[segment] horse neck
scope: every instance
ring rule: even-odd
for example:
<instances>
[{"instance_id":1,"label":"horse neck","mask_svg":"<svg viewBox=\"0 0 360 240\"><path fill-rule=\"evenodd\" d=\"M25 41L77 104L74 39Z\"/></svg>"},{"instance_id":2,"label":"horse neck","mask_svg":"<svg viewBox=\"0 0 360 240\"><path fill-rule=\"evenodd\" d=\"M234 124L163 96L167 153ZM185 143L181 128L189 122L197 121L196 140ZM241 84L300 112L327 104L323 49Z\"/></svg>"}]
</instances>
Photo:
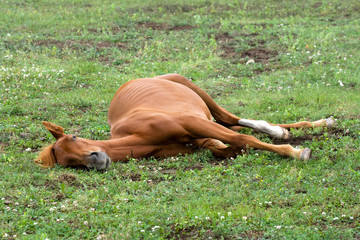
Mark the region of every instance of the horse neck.
<instances>
[{"instance_id":1,"label":"horse neck","mask_svg":"<svg viewBox=\"0 0 360 240\"><path fill-rule=\"evenodd\" d=\"M124 162L128 161L130 157L135 157L133 151L135 144L131 144L131 145L127 143L126 138L120 138L118 139L117 139L93 141L94 145L95 145L101 148L110 158L113 162L117 162L119 161Z\"/></svg>"}]
</instances>

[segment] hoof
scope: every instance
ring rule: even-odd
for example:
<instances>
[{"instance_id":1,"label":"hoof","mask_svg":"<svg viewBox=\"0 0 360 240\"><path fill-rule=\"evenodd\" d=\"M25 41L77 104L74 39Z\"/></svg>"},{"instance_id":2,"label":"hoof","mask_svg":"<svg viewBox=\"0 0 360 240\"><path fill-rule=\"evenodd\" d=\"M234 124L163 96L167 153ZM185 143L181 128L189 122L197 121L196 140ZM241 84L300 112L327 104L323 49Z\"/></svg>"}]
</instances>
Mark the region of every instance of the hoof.
<instances>
[{"instance_id":1,"label":"hoof","mask_svg":"<svg viewBox=\"0 0 360 240\"><path fill-rule=\"evenodd\" d=\"M268 129L262 131L268 134L272 137L276 139L284 139L282 140L290 139L291 137L291 133L286 129L279 126L272 126Z\"/></svg>"},{"instance_id":2,"label":"hoof","mask_svg":"<svg viewBox=\"0 0 360 240\"><path fill-rule=\"evenodd\" d=\"M291 132L284 128L282 128L283 132L283 135L281 139L282 139L286 140L291 138Z\"/></svg>"},{"instance_id":3,"label":"hoof","mask_svg":"<svg viewBox=\"0 0 360 240\"><path fill-rule=\"evenodd\" d=\"M301 151L300 156L300 160L305 160L305 161L310 159L311 155L311 150L309 148L305 148Z\"/></svg>"},{"instance_id":4,"label":"hoof","mask_svg":"<svg viewBox=\"0 0 360 240\"><path fill-rule=\"evenodd\" d=\"M334 127L335 123L335 121L332 115L331 117L330 117L326 119L325 118L326 126L327 127L329 128Z\"/></svg>"}]
</instances>

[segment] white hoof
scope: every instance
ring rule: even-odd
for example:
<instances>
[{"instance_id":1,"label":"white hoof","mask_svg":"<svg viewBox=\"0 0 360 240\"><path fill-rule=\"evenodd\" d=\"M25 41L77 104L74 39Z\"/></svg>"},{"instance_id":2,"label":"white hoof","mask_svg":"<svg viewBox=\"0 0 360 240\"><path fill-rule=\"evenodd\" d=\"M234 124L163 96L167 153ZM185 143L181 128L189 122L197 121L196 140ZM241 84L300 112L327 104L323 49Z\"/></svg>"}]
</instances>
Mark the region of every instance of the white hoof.
<instances>
[{"instance_id":1,"label":"white hoof","mask_svg":"<svg viewBox=\"0 0 360 240\"><path fill-rule=\"evenodd\" d=\"M265 133L271 136L272 137L279 139L286 139L290 138L291 135L289 131L279 126L275 126L271 125L265 121L261 120L255 120L242 119L238 120L238 122L240 126L242 126L252 128L263 133Z\"/></svg>"},{"instance_id":2,"label":"white hoof","mask_svg":"<svg viewBox=\"0 0 360 240\"><path fill-rule=\"evenodd\" d=\"M326 128L327 127L329 128L334 127L335 123L336 123L332 115L330 118L325 119L326 124Z\"/></svg>"},{"instance_id":3,"label":"white hoof","mask_svg":"<svg viewBox=\"0 0 360 240\"><path fill-rule=\"evenodd\" d=\"M311 157L311 150L309 148L305 148L301 151L300 156L300 160L305 160L305 161L310 159Z\"/></svg>"},{"instance_id":4,"label":"white hoof","mask_svg":"<svg viewBox=\"0 0 360 240\"><path fill-rule=\"evenodd\" d=\"M268 129L264 129L264 132L268 134L272 137L278 139L283 139L285 140L290 138L291 137L291 133L286 129L279 126L269 126L269 128Z\"/></svg>"},{"instance_id":5,"label":"white hoof","mask_svg":"<svg viewBox=\"0 0 360 240\"><path fill-rule=\"evenodd\" d=\"M281 139L285 139L284 140L292 138L291 137L291 132L284 128L282 128L283 132L283 135Z\"/></svg>"}]
</instances>

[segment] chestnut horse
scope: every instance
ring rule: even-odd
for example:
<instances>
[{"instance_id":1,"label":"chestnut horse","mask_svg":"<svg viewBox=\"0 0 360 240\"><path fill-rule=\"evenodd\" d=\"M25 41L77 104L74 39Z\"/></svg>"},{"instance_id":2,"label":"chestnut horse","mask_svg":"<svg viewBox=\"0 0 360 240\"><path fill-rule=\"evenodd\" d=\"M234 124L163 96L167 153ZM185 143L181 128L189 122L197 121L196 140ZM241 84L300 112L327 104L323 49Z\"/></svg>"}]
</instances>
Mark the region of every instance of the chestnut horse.
<instances>
[{"instance_id":1,"label":"chestnut horse","mask_svg":"<svg viewBox=\"0 0 360 240\"><path fill-rule=\"evenodd\" d=\"M84 166L89 168L104 169L108 168L111 162L126 162L129 158L154 157L159 158L191 153L197 148L205 148L210 150L214 156L224 158L236 157L248 148L264 150L299 159L306 160L310 158L311 152L308 148L302 149L296 149L289 145L276 145L265 143L252 136L236 133L243 127L248 127L267 134L277 139L286 139L290 137L289 128L298 128L328 127L334 124L333 118L324 119L313 122L300 122L292 124L273 124L263 121L244 119L237 117L215 103L213 99L205 92L189 80L179 74L169 74L151 78L137 79L127 82L118 89L110 104L108 115L108 120L111 130L111 140L97 141L80 138L70 134L65 134L63 128L50 122L42 122L56 139L55 143L42 151L35 162L44 167L51 167L55 164L74 167Z\"/></svg>"}]
</instances>

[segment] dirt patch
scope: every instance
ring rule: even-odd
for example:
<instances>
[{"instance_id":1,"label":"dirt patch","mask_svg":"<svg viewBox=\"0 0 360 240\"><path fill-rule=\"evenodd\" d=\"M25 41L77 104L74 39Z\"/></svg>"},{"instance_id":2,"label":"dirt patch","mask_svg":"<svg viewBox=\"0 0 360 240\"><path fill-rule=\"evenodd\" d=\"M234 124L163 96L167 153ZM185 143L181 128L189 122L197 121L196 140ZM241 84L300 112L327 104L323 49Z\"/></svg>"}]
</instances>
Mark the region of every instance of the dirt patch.
<instances>
[{"instance_id":1,"label":"dirt patch","mask_svg":"<svg viewBox=\"0 0 360 240\"><path fill-rule=\"evenodd\" d=\"M297 194L306 194L308 191L302 188L298 188L300 189L296 189L295 192Z\"/></svg>"},{"instance_id":2,"label":"dirt patch","mask_svg":"<svg viewBox=\"0 0 360 240\"><path fill-rule=\"evenodd\" d=\"M189 25L185 25L169 26L169 25L165 23L147 22L139 22L137 26L140 28L144 28L156 30L171 31L184 31L193 29L196 27Z\"/></svg>"},{"instance_id":3,"label":"dirt patch","mask_svg":"<svg viewBox=\"0 0 360 240\"><path fill-rule=\"evenodd\" d=\"M322 138L323 138L324 133L312 134L305 133L305 135L294 138L286 139L287 140L281 139L274 139L273 142L275 144L289 144L294 146L301 145L302 145L303 142L308 141L313 141L314 139L319 140ZM334 129L329 129L328 132L331 138L340 139L344 136L348 136L355 137L351 132L347 132L341 129L332 128Z\"/></svg>"},{"instance_id":4,"label":"dirt patch","mask_svg":"<svg viewBox=\"0 0 360 240\"><path fill-rule=\"evenodd\" d=\"M256 62L260 62L264 64L265 64L271 60L271 59L276 57L278 54L276 51L267 49L261 47L259 48L255 48L248 50L244 51L240 53L242 58L247 58L256 60L254 61Z\"/></svg>"},{"instance_id":5,"label":"dirt patch","mask_svg":"<svg viewBox=\"0 0 360 240\"><path fill-rule=\"evenodd\" d=\"M141 9L142 11L147 12L165 12L175 14L173 13L182 12L190 12L195 10L201 6L195 5L183 5L175 4L173 5L157 5ZM140 10L138 9L129 9L129 11L133 12L137 12Z\"/></svg>"},{"instance_id":6,"label":"dirt patch","mask_svg":"<svg viewBox=\"0 0 360 240\"><path fill-rule=\"evenodd\" d=\"M171 227L173 229L172 230L166 238L169 239L213 239L217 239L215 234L214 234L212 230L209 229L204 232L199 229L195 226L191 226L184 228L180 229L176 229L176 227L175 225Z\"/></svg>"},{"instance_id":7,"label":"dirt patch","mask_svg":"<svg viewBox=\"0 0 360 240\"><path fill-rule=\"evenodd\" d=\"M136 172L127 172L121 175L120 179L125 180L130 180L135 182L144 181L148 182L150 184L156 184L163 181L172 181L176 178L178 170L187 171L198 170L202 170L205 166L205 164L209 164L213 166L223 165L227 164L231 160L227 159L212 159L203 164L199 163L189 166L183 168L167 167L159 167L159 164L147 164L143 167L148 170L142 173Z\"/></svg>"},{"instance_id":8,"label":"dirt patch","mask_svg":"<svg viewBox=\"0 0 360 240\"><path fill-rule=\"evenodd\" d=\"M126 44L118 42L114 43L116 42L103 41L98 43L97 44L97 49L104 49L108 48L115 47L119 49L123 49L126 48Z\"/></svg>"},{"instance_id":9,"label":"dirt patch","mask_svg":"<svg viewBox=\"0 0 360 240\"><path fill-rule=\"evenodd\" d=\"M66 197L63 193L59 193L59 194L54 195L53 198L59 201L61 201L61 200L66 198Z\"/></svg>"},{"instance_id":10,"label":"dirt patch","mask_svg":"<svg viewBox=\"0 0 360 240\"><path fill-rule=\"evenodd\" d=\"M318 2L314 4L313 3L312 8L317 9L321 7L322 6L322 2Z\"/></svg>"},{"instance_id":11,"label":"dirt patch","mask_svg":"<svg viewBox=\"0 0 360 240\"><path fill-rule=\"evenodd\" d=\"M163 181L170 180L173 178L167 178L163 175L158 173L159 172L154 172L150 171L150 172L145 173L143 177L140 173L128 173L124 174L121 178L125 180L130 180L134 182L145 181L150 184L156 184Z\"/></svg>"},{"instance_id":12,"label":"dirt patch","mask_svg":"<svg viewBox=\"0 0 360 240\"><path fill-rule=\"evenodd\" d=\"M72 185L77 179L77 177L75 175L71 174L63 174L58 177L59 181L67 184Z\"/></svg>"},{"instance_id":13,"label":"dirt patch","mask_svg":"<svg viewBox=\"0 0 360 240\"><path fill-rule=\"evenodd\" d=\"M175 31L180 31L191 30L195 28L194 26L188 25L178 25L173 27L172 27L168 30Z\"/></svg>"},{"instance_id":14,"label":"dirt patch","mask_svg":"<svg viewBox=\"0 0 360 240\"><path fill-rule=\"evenodd\" d=\"M0 152L5 148L9 146L9 143L1 141L0 142Z\"/></svg>"},{"instance_id":15,"label":"dirt patch","mask_svg":"<svg viewBox=\"0 0 360 240\"><path fill-rule=\"evenodd\" d=\"M111 66L114 61L114 60L105 55L101 55L99 56L98 56L97 60L105 64L106 65Z\"/></svg>"},{"instance_id":16,"label":"dirt patch","mask_svg":"<svg viewBox=\"0 0 360 240\"><path fill-rule=\"evenodd\" d=\"M97 42L89 40L69 40L63 41L47 39L43 39L45 40L37 40L33 42L33 45L40 46L55 46L61 49L66 48L68 48L74 50L79 50L85 48L95 48L99 50L107 49L115 47L115 48L122 49L127 48L127 47L126 43L105 41Z\"/></svg>"},{"instance_id":17,"label":"dirt patch","mask_svg":"<svg viewBox=\"0 0 360 240\"><path fill-rule=\"evenodd\" d=\"M146 28L156 30L165 30L169 29L169 28L168 24L164 23L148 22L139 22L137 26L141 28Z\"/></svg>"},{"instance_id":18,"label":"dirt patch","mask_svg":"<svg viewBox=\"0 0 360 240\"><path fill-rule=\"evenodd\" d=\"M49 180L46 180L44 184L34 185L35 186L42 186L49 190L59 190L59 188L57 182Z\"/></svg>"},{"instance_id":19,"label":"dirt patch","mask_svg":"<svg viewBox=\"0 0 360 240\"><path fill-rule=\"evenodd\" d=\"M230 236L229 240L230 239L269 239L266 237L264 238L264 232L262 231L251 230L247 230L242 233L234 236Z\"/></svg>"},{"instance_id":20,"label":"dirt patch","mask_svg":"<svg viewBox=\"0 0 360 240\"><path fill-rule=\"evenodd\" d=\"M205 10L208 14L214 14L219 13L219 12L233 9L233 7L232 7L227 4L222 4L206 2L205 3L193 5L184 4L184 5L177 4L173 4L165 5L165 4L150 6L152 7L148 7L141 9L128 9L127 11L133 12L137 12L140 10L148 13L159 12L164 13L164 12L172 14L181 13L193 12L197 10L197 9L201 9Z\"/></svg>"},{"instance_id":21,"label":"dirt patch","mask_svg":"<svg viewBox=\"0 0 360 240\"><path fill-rule=\"evenodd\" d=\"M266 42L262 39L256 39L256 37L260 35L257 33L246 34L246 33L241 34L238 36L233 36L227 32L216 35L215 39L218 43L219 47L222 52L220 56L225 59L227 59L235 63L245 63L247 60L252 59L256 62L259 62L263 64L267 63L278 55L278 51L268 49L264 46ZM243 40L249 44L247 45L254 48L243 51L236 50L243 44L240 40L237 40L237 37L246 38Z\"/></svg>"},{"instance_id":22,"label":"dirt patch","mask_svg":"<svg viewBox=\"0 0 360 240\"><path fill-rule=\"evenodd\" d=\"M234 41L234 37L230 34L228 32L224 32L224 33L219 34L215 36L215 39L218 43L223 44L228 42L232 43Z\"/></svg>"},{"instance_id":23,"label":"dirt patch","mask_svg":"<svg viewBox=\"0 0 360 240\"><path fill-rule=\"evenodd\" d=\"M141 181L141 174L137 173L129 173L122 175L122 177L123 179L127 179L133 181Z\"/></svg>"}]
</instances>

